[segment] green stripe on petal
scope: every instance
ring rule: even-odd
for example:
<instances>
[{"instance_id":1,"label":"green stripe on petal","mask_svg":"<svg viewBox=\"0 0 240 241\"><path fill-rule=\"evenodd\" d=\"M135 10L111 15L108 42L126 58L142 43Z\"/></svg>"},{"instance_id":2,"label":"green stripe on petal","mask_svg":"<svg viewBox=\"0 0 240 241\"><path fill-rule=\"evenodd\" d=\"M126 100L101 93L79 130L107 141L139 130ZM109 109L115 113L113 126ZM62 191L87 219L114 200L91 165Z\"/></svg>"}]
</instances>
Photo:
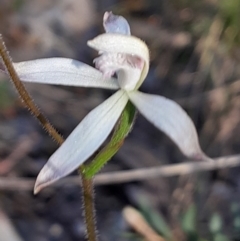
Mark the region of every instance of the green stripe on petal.
<instances>
[{"instance_id":1,"label":"green stripe on petal","mask_svg":"<svg viewBox=\"0 0 240 241\"><path fill-rule=\"evenodd\" d=\"M39 192L42 188L46 186L67 175L73 171L88 159L101 145L106 139L112 130L126 105L128 100L128 97L124 91L120 90L113 95L97 107L90 112L74 130L66 140L57 151L53 154L45 165L40 172L37 178L35 186L35 193Z\"/></svg>"},{"instance_id":2,"label":"green stripe on petal","mask_svg":"<svg viewBox=\"0 0 240 241\"><path fill-rule=\"evenodd\" d=\"M111 139L103 149L96 155L91 163L83 167L83 173L87 178L91 178L92 177L100 171L103 167L117 152L121 147L124 142L125 138L127 137L131 130L135 119L136 114L136 110L134 106L129 101L122 113L116 126L112 135Z\"/></svg>"}]
</instances>

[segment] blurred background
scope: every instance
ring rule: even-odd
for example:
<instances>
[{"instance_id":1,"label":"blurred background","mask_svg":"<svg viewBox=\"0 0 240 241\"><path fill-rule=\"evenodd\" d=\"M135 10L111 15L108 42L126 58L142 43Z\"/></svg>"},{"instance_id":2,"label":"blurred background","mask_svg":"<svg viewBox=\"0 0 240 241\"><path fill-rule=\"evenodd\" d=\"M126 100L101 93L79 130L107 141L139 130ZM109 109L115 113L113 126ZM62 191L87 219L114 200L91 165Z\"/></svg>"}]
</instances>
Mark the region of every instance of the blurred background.
<instances>
[{"instance_id":1,"label":"blurred background","mask_svg":"<svg viewBox=\"0 0 240 241\"><path fill-rule=\"evenodd\" d=\"M144 92L162 95L178 102L188 113L196 125L202 148L210 157L233 155L240 152L240 0L53 0L0 0L0 30L14 62L46 57L70 57L92 65L97 53L85 44L88 40L103 32L102 18L105 11L111 11L115 14L122 15L128 20L133 34L142 39L148 44L151 54L151 67L147 78L141 88ZM115 185L96 186L96 209L100 240L105 241L131 241L140 240L157 241L162 240L145 237L135 230L143 226L137 217L134 225L129 225L127 206L131 206L143 216L146 225L166 240L200 240L217 241L240 240L240 168L229 168L214 171L182 176L150 179L142 182L133 182ZM35 197L31 185L23 186L20 181L8 187L1 177L0 186L0 241L75 241L84 240L84 222L82 214L81 188L75 183L68 182L47 188ZM57 148L57 144L53 142L23 105L7 77L0 74L0 175L8 180L17 177L34 181L38 173L49 157ZM62 135L66 138L86 114L113 93L103 90L33 84L26 84L27 88L40 108ZM118 154L106 166L102 172L152 167L187 161L174 144L139 114L134 128Z\"/></svg>"}]
</instances>

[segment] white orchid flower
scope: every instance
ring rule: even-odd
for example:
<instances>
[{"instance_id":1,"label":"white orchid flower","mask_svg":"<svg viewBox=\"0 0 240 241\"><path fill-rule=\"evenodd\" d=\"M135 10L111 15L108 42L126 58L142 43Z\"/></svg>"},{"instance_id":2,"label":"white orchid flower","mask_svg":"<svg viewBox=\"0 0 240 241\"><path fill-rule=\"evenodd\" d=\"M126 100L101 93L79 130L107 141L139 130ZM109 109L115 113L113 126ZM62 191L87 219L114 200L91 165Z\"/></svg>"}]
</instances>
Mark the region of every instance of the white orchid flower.
<instances>
[{"instance_id":1,"label":"white orchid flower","mask_svg":"<svg viewBox=\"0 0 240 241\"><path fill-rule=\"evenodd\" d=\"M131 35L128 23L123 17L114 15L110 12L106 12L103 19L103 22L106 33L100 35L92 40L88 41L88 46L99 51L100 56L94 60L97 69L75 60L64 58L57 58L41 59L13 64L17 72L22 81L49 84L104 88L118 90L118 91L88 114L69 136L61 146L50 158L38 175L35 187L35 193L51 183L69 174L87 160L104 142L112 130L129 100L134 104L141 114L153 124L157 128L169 136L172 140L186 156L201 159L204 155L200 148L196 131L193 123L186 113L178 104L173 101L160 96L142 93L138 90L147 75L149 68L149 50L145 43L141 40ZM115 73L117 78L113 77Z\"/></svg>"}]
</instances>

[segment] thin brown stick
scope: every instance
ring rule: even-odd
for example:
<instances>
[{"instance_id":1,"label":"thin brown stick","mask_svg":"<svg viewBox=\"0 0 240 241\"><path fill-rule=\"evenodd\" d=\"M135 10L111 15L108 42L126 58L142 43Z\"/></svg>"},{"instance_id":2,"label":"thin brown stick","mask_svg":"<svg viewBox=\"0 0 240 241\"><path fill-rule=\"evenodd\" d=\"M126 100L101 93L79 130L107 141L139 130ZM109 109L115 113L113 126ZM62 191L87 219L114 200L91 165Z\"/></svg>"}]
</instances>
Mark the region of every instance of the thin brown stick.
<instances>
[{"instance_id":1,"label":"thin brown stick","mask_svg":"<svg viewBox=\"0 0 240 241\"><path fill-rule=\"evenodd\" d=\"M55 141L60 145L64 142L63 138L56 130L51 124L48 120L41 112L37 105L36 105L24 86L14 68L11 58L8 53L1 35L0 36L0 55L3 61L3 63L6 72L9 76L13 83L19 95L27 107L40 123L42 126ZM84 206L89 208L84 208L86 225L87 227L87 234L90 241L97 241L96 228L91 226L95 224L95 220L92 220L95 212L94 208L94 204L93 200L94 196L92 196L91 199L87 198L83 198L84 202ZM88 193L90 196L93 192L93 185L92 180L86 180L80 171L80 175L83 181L82 183L83 193ZM90 231L93 233L88 233Z\"/></svg>"},{"instance_id":2,"label":"thin brown stick","mask_svg":"<svg viewBox=\"0 0 240 241\"><path fill-rule=\"evenodd\" d=\"M47 118L43 115L38 107L33 101L33 100L27 91L24 85L21 81L19 77L14 68L11 58L8 53L1 35L0 36L0 54L2 58L6 73L8 74L10 79L17 90L18 93L21 98L26 106L30 111L38 120L42 126L56 142L60 145L62 144L64 140L61 136L56 130L50 123Z\"/></svg>"},{"instance_id":3,"label":"thin brown stick","mask_svg":"<svg viewBox=\"0 0 240 241\"><path fill-rule=\"evenodd\" d=\"M200 101L205 100L203 101L208 101L215 100L216 97L214 96L218 96L222 94L220 93L227 93L236 94L239 92L240 88L240 80L238 79L233 82L229 84L225 84L208 91L202 92L193 96L189 96L185 98L175 99L175 101L179 104L184 107L190 108L194 108L199 102Z\"/></svg>"},{"instance_id":4,"label":"thin brown stick","mask_svg":"<svg viewBox=\"0 0 240 241\"><path fill-rule=\"evenodd\" d=\"M38 140L38 136L36 133L32 133L31 135L21 137L18 142L16 146L13 149L9 156L2 160L0 158L0 175L5 175L12 170L13 167L23 158L30 152Z\"/></svg>"},{"instance_id":5,"label":"thin brown stick","mask_svg":"<svg viewBox=\"0 0 240 241\"><path fill-rule=\"evenodd\" d=\"M94 183L96 185L106 185L123 183L135 181L141 181L159 177L168 177L180 175L186 175L194 173L226 168L231 168L235 167L240 166L240 155L235 155L231 156L227 156L213 159L213 162L191 162L176 164L168 165L157 167L147 168L143 168L135 170L123 171L119 171L108 173L99 174L95 176ZM18 178L0 177L0 189L3 190L26 190L24 191L32 190L35 180L28 178ZM71 176L60 180L52 185L51 187L59 187L65 185L80 185L79 178L76 176Z\"/></svg>"}]
</instances>

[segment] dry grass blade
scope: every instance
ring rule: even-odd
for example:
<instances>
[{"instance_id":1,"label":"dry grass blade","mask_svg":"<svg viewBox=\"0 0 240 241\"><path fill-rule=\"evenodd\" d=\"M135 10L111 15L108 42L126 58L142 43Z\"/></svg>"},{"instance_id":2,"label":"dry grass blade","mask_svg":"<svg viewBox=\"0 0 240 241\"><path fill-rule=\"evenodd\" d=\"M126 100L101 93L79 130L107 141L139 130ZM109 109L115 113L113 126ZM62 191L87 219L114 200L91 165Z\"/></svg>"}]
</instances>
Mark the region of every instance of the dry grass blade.
<instances>
[{"instance_id":1,"label":"dry grass blade","mask_svg":"<svg viewBox=\"0 0 240 241\"><path fill-rule=\"evenodd\" d=\"M138 181L147 180L152 178L163 177L167 177L179 175L185 175L197 172L209 171L219 169L228 168L232 168L240 165L240 155L235 155L233 156L228 156L212 159L215 161L209 162L191 162L176 164L162 166L158 167L136 169L138 170L120 171L100 174L96 175L96 177L94 181L95 185L107 185L111 184L124 183L134 181ZM2 177L0 180L0 190L32 190L35 180L36 179L22 178L14 178ZM72 176L61 180L53 184L53 186L61 186L64 184L76 185L80 185L79 178L78 176Z\"/></svg>"},{"instance_id":2,"label":"dry grass blade","mask_svg":"<svg viewBox=\"0 0 240 241\"><path fill-rule=\"evenodd\" d=\"M12 224L6 214L1 210L0 211L0 241L23 241L21 237L18 234L14 228Z\"/></svg>"},{"instance_id":3,"label":"dry grass blade","mask_svg":"<svg viewBox=\"0 0 240 241\"><path fill-rule=\"evenodd\" d=\"M150 241L165 241L165 239L163 238L154 231L149 225L141 214L137 210L132 207L128 206L129 207L125 207L123 211L123 215L128 224L137 232L145 238L145 240Z\"/></svg>"}]
</instances>

